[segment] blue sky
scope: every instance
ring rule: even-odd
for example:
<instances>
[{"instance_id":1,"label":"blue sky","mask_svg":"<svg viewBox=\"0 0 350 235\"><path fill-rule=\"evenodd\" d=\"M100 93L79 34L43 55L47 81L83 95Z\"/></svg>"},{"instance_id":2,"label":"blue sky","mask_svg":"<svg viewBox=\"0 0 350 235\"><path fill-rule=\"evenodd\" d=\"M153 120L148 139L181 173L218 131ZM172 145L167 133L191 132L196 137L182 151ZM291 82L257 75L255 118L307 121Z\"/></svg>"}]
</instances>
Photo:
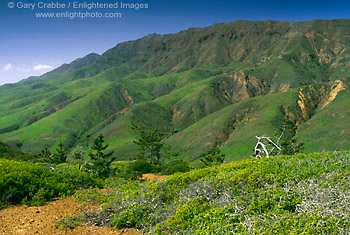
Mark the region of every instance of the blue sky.
<instances>
[{"instance_id":1,"label":"blue sky","mask_svg":"<svg viewBox=\"0 0 350 235\"><path fill-rule=\"evenodd\" d=\"M205 0L178 0L127 0L123 1L113 0L2 0L0 6L0 85L15 82L33 75L40 75L53 69L64 63L68 63L77 58L82 57L92 52L100 54L124 41L134 40L152 33L164 34L171 33L176 33L191 27L205 27L215 23L228 22L239 20L258 20L304 21L315 19L345 19L350 18L350 1L302 1L298 0L292 1L271 1L213 0L209 1ZM74 11L84 13L121 13L121 18L91 18L87 19L49 18L37 18L35 14L44 13L72 12ZM106 10L98 9L88 10L67 8L68 4L89 2L107 3L119 3L118 8ZM148 9L120 9L120 3L139 3L148 4ZM53 3L67 4L65 9L39 8L39 2L42 8L44 3ZM35 4L35 9L24 9L20 3ZM9 8L9 2L13 2L14 8Z\"/></svg>"}]
</instances>

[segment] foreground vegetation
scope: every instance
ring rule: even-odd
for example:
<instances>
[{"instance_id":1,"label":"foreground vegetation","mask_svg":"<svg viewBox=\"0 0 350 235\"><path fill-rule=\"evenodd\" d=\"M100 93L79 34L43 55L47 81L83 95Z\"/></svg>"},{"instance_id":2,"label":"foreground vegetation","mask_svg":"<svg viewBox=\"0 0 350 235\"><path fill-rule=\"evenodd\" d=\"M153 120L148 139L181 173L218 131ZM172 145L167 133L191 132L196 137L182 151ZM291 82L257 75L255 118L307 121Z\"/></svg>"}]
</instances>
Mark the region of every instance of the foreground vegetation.
<instances>
[{"instance_id":1,"label":"foreground vegetation","mask_svg":"<svg viewBox=\"0 0 350 235\"><path fill-rule=\"evenodd\" d=\"M47 201L49 201L56 197L60 197L73 194L76 189L83 189L91 187L103 187L103 181L84 171L79 171L79 168L66 164L59 165L54 167L48 164L38 163L20 162L12 160L0 159L0 209L2 204L16 204L21 203L29 205L42 205Z\"/></svg>"},{"instance_id":2,"label":"foreground vegetation","mask_svg":"<svg viewBox=\"0 0 350 235\"><path fill-rule=\"evenodd\" d=\"M300 154L259 159L249 159L223 164L224 156L216 146L202 156L201 168L191 170L189 164L184 161L177 160L167 163L161 163L157 157L155 166L153 158L148 157L146 149L160 152L162 148L143 148L139 160L128 162L114 162L101 134L94 142L91 152L87 155L82 151L75 154L75 158L67 162L68 157L62 143L54 154L45 149L41 154L46 163L22 162L4 158L0 160L0 207L7 204L43 205L47 201L63 196L75 194L75 198L82 203L84 209L88 205L97 205L99 209L94 211L83 211L81 215L66 216L55 224L59 228L73 228L83 222L100 226L104 225L122 228L135 228L145 233L160 234L226 234L230 233L243 234L299 234L304 233L319 234L350 234L350 152L327 152L308 154ZM146 132L137 141L138 145L157 146L161 143L159 138L149 138L156 136L154 131ZM160 182L149 182L140 180L138 176L150 172L174 175ZM107 190L100 190L103 186ZM90 189L82 191L76 189Z\"/></svg>"},{"instance_id":3,"label":"foreground vegetation","mask_svg":"<svg viewBox=\"0 0 350 235\"><path fill-rule=\"evenodd\" d=\"M190 168L187 162L179 160L174 160L169 163L160 165L159 161L157 165L151 163L152 158L145 158L143 154L138 160L132 161L117 161L111 156L113 152L107 151L108 145L104 143L104 136L100 135L95 140L88 155L83 149L70 156L61 142L55 152L45 149L37 156L31 155L27 155L8 146L0 142L0 184L0 210L3 205L16 204L24 204L32 206L42 205L56 197L60 197L73 194L78 189L97 188L101 188L109 182L121 179L136 180L145 173L153 173L172 174L176 172L187 172ZM143 138L139 138L145 143L142 145L153 146L152 142L146 141L148 139L147 135Z\"/></svg>"},{"instance_id":4,"label":"foreground vegetation","mask_svg":"<svg viewBox=\"0 0 350 235\"><path fill-rule=\"evenodd\" d=\"M279 233L294 234L308 233L315 234L348 234L350 230L350 152L336 152L301 154L261 159L249 159L193 170L186 173L177 173L163 181L158 182L154 181L150 182L132 179L117 173L112 177L106 179L98 178L94 172L80 171L77 165L60 164L53 167L47 164L19 162L0 158L0 199L3 204L14 203L24 203L30 205L41 205L46 201L58 196L70 195L75 192L75 198L84 205L98 205L100 209L94 212L84 211L81 215L67 216L57 222L56 226L62 228L73 228L83 222L99 225L114 226L120 228L135 228L147 233L158 234L226 234L230 233L245 234ZM114 169L121 169L120 163L114 163ZM107 190L99 190L103 185ZM84 188L91 190L75 191Z\"/></svg>"},{"instance_id":5,"label":"foreground vegetation","mask_svg":"<svg viewBox=\"0 0 350 235\"><path fill-rule=\"evenodd\" d=\"M243 160L222 165L193 170L189 172L175 175L161 182L145 182L122 180L111 180L109 184L111 187L108 191L92 190L76 193L76 198L84 204L100 204L100 210L94 213L86 212L83 216L70 218L57 222L62 227L67 226L77 220L86 221L100 225L106 224L120 228L136 228L146 232L157 234L226 234L230 233L245 234L303 234L348 234L350 230L350 185L349 181L350 167L350 152L327 152L329 153L300 154L289 156L280 156L273 158Z\"/></svg>"}]
</instances>

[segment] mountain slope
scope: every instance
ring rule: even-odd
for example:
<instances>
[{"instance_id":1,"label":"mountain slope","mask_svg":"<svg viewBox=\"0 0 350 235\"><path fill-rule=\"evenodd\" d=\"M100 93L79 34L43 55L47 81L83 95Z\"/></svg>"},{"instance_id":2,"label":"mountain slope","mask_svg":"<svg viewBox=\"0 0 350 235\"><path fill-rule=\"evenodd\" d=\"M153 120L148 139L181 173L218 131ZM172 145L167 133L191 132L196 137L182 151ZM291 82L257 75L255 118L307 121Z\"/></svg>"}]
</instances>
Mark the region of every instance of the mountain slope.
<instances>
[{"instance_id":1,"label":"mountain slope","mask_svg":"<svg viewBox=\"0 0 350 235\"><path fill-rule=\"evenodd\" d=\"M350 127L346 126L348 105L350 68L350 20L317 20L306 22L283 22L269 21L261 22L239 21L232 23L217 24L206 28L193 28L176 34L162 35L152 34L140 39L119 44L101 55L91 54L39 77L27 79L15 84L0 86L0 140L13 146L21 146L22 151L36 153L45 147L53 148L61 141L72 150L90 144L99 133L103 133L119 159L134 158L136 151L133 141L137 134L131 130L131 121L142 122L147 125L165 131L169 137L165 140L182 157L192 161L215 144L219 144L230 160L250 155L255 141L255 135L273 135L282 125L282 116L288 116L298 127L297 136L305 143L306 151L347 149L346 139L350 134ZM333 130L332 122L341 123ZM322 134L325 138L314 138Z\"/></svg>"}]
</instances>

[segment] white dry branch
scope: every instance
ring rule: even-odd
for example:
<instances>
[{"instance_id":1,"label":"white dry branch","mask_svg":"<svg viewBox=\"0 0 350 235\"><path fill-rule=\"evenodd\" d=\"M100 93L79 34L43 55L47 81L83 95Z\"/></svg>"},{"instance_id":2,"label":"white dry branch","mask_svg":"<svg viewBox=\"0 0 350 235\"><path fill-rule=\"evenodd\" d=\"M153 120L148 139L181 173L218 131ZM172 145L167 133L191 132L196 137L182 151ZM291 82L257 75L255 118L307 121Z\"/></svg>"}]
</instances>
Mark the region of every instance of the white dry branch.
<instances>
[{"instance_id":1,"label":"white dry branch","mask_svg":"<svg viewBox=\"0 0 350 235\"><path fill-rule=\"evenodd\" d=\"M281 150L281 149L278 143L281 138L283 134L283 132L279 138L278 137L277 143L275 143L268 137L264 136L260 137L256 136L256 137L258 140L256 145L255 146L254 150L255 158L260 158L264 157L269 158L275 149L275 148L278 150L276 154L272 155L274 156L278 156Z\"/></svg>"}]
</instances>

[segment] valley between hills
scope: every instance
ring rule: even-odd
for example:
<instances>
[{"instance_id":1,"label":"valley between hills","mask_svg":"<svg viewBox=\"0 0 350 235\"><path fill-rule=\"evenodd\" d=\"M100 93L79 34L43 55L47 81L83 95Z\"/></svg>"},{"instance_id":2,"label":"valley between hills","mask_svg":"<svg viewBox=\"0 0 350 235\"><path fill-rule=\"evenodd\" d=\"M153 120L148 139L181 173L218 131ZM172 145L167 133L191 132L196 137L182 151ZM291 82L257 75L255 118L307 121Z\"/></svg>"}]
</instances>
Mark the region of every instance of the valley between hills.
<instances>
[{"instance_id":1,"label":"valley between hills","mask_svg":"<svg viewBox=\"0 0 350 235\"><path fill-rule=\"evenodd\" d=\"M214 25L207 28L192 28L175 34L161 35L153 34L137 40L122 43L100 55L91 54L64 65L40 77L33 77L14 84L8 84L0 87L0 141L26 152L36 154L45 148L54 149L60 141L72 151L90 144L102 132L118 160L133 159L137 155L133 141L137 135L131 128L131 122L138 122L166 133L166 141L175 151L180 153L179 158L193 161L217 143L230 161L249 156L256 141L255 135L273 136L283 124L283 117L287 116L297 127L297 137L304 145L306 152L348 149L349 122L349 20L316 20L307 22L281 22L271 21L259 22L241 21Z\"/></svg>"},{"instance_id":2,"label":"valley between hills","mask_svg":"<svg viewBox=\"0 0 350 235\"><path fill-rule=\"evenodd\" d=\"M71 205L94 209L60 215L50 228L58 233L80 231L82 225L97 229L109 226L147 234L350 234L350 220L349 161L350 137L350 20L337 19L298 22L262 21L240 21L217 24L204 28L191 28L175 34L152 34L139 39L118 44L101 55L92 53L38 77L31 77L14 84L0 85L0 209L8 211L14 205L38 206L37 211L68 200ZM254 147L257 142L256 136L267 136L280 144L282 150L268 158L254 158ZM146 173L153 173L164 180L152 182L141 177ZM58 197L65 198L45 206L39 207ZM24 229L18 226L10 229Z\"/></svg>"}]
</instances>

